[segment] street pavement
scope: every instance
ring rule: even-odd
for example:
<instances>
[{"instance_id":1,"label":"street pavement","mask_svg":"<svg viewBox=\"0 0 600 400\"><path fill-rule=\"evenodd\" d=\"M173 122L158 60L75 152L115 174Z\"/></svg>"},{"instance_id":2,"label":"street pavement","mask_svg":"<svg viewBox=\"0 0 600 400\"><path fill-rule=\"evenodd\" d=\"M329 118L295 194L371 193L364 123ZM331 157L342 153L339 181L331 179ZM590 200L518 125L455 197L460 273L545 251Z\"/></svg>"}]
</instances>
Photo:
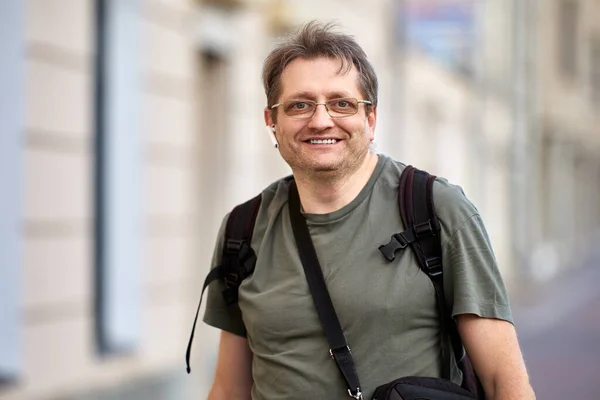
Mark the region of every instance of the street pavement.
<instances>
[{"instance_id":1,"label":"street pavement","mask_svg":"<svg viewBox=\"0 0 600 400\"><path fill-rule=\"evenodd\" d=\"M516 327L530 377L538 400L600 400L600 307L600 258L595 258L586 267L569 270L558 278L540 288L532 286L530 290L531 296L518 295L513 303L513 309ZM528 291L526 286L518 291Z\"/></svg>"}]
</instances>

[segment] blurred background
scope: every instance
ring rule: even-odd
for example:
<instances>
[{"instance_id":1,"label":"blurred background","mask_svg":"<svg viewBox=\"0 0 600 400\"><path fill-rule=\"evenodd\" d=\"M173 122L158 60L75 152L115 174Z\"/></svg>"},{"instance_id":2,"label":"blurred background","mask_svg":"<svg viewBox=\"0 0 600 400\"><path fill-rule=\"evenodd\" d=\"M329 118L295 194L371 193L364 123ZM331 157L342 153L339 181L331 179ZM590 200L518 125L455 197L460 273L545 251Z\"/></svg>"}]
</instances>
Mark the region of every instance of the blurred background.
<instances>
[{"instance_id":1,"label":"blurred background","mask_svg":"<svg viewBox=\"0 0 600 400\"><path fill-rule=\"evenodd\" d=\"M378 73L381 88L376 140L379 151L458 183L478 207L486 223L512 299L518 332L538 399L600 399L597 375L600 365L599 257L600 219L600 0L195 0L0 0L0 311L0 399L9 400L205 399L216 363L218 331L198 323L190 377L185 374L184 354L201 286L208 269L218 226L226 212L290 171L271 146L264 129L263 110L266 102L261 83L262 61L280 36L311 19L335 20L364 47Z\"/></svg>"}]
</instances>

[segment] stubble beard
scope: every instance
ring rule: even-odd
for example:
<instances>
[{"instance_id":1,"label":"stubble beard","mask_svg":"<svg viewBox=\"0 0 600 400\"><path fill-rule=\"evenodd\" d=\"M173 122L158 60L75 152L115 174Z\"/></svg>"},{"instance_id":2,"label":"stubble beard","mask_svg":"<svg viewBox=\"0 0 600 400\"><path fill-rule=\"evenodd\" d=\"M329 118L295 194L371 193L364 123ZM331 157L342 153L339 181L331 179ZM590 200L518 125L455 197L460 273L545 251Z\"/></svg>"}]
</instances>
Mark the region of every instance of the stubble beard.
<instances>
[{"instance_id":1,"label":"stubble beard","mask_svg":"<svg viewBox=\"0 0 600 400\"><path fill-rule=\"evenodd\" d=\"M311 160L307 162L308 155L290 149L293 156L285 160L291 168L294 174L300 173L310 179L319 180L336 180L351 175L357 171L363 163L367 155L370 151L370 147L368 143L364 148L351 148L337 159L330 163L324 165L315 160ZM350 136L350 140L354 141L364 139L368 134L368 129L365 127L362 133L363 137L358 137L361 133L357 132Z\"/></svg>"}]
</instances>

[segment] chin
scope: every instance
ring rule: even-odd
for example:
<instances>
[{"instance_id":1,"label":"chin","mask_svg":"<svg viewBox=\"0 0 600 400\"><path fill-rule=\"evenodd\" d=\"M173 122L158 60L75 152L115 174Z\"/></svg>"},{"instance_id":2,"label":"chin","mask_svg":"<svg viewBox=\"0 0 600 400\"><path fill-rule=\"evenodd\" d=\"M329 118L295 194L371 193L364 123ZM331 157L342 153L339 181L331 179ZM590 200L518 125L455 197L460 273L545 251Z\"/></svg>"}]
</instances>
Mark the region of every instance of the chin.
<instances>
[{"instance_id":1,"label":"chin","mask_svg":"<svg viewBox=\"0 0 600 400\"><path fill-rule=\"evenodd\" d=\"M339 170L339 166L334 163L316 163L299 163L295 165L292 169L294 170L303 171L306 173L313 174L317 173L322 174L327 173L334 172Z\"/></svg>"},{"instance_id":2,"label":"chin","mask_svg":"<svg viewBox=\"0 0 600 400\"><path fill-rule=\"evenodd\" d=\"M295 154L290 157L284 157L284 159L293 170L303 171L307 173L324 173L338 171L343 164L343 160L338 156L331 157L332 155L316 157Z\"/></svg>"},{"instance_id":3,"label":"chin","mask_svg":"<svg viewBox=\"0 0 600 400\"><path fill-rule=\"evenodd\" d=\"M339 169L332 166L319 166L314 168L311 170L317 173L333 172L338 170Z\"/></svg>"},{"instance_id":4,"label":"chin","mask_svg":"<svg viewBox=\"0 0 600 400\"><path fill-rule=\"evenodd\" d=\"M341 164L339 160L331 159L326 159L324 160L314 160L308 164L307 162L307 167L315 171L333 171L339 169Z\"/></svg>"}]
</instances>

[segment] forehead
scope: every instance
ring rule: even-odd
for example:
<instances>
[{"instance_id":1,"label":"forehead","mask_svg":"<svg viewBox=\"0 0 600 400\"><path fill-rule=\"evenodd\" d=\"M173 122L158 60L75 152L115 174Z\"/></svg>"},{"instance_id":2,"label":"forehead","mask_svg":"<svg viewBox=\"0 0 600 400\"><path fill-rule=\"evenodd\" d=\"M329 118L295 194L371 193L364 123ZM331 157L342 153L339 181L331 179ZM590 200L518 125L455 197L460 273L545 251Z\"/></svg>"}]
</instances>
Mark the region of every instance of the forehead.
<instances>
[{"instance_id":1,"label":"forehead","mask_svg":"<svg viewBox=\"0 0 600 400\"><path fill-rule=\"evenodd\" d=\"M360 92L358 84L359 76L358 72L355 66L351 63L351 67L348 71L345 64L342 70L342 63L340 59L320 57L315 59L308 59L298 58L288 64L281 74L282 98L288 98L296 93L311 94L315 97L323 96L328 97L328 94L337 93L355 97L360 97Z\"/></svg>"}]
</instances>

